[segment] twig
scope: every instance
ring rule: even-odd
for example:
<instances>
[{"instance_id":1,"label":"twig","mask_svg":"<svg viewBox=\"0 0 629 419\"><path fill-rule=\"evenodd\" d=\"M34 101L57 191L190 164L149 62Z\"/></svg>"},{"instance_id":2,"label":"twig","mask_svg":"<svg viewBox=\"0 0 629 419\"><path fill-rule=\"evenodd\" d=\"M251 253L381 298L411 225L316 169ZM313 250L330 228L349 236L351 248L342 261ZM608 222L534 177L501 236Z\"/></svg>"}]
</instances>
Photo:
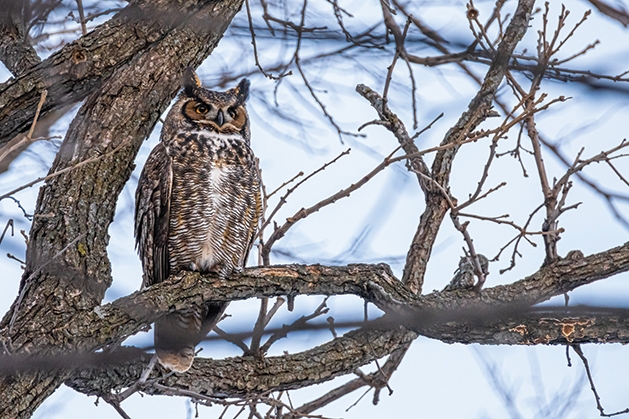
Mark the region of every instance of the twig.
<instances>
[{"instance_id":1,"label":"twig","mask_svg":"<svg viewBox=\"0 0 629 419\"><path fill-rule=\"evenodd\" d=\"M357 405L364 397L366 395L371 391L371 388L368 388L358 399L345 410L347 412ZM383 1L385 0L381 0L381 2Z\"/></svg>"},{"instance_id":2,"label":"twig","mask_svg":"<svg viewBox=\"0 0 629 419\"><path fill-rule=\"evenodd\" d=\"M33 217L33 215L27 213L27 212L23 206L22 206L20 201L12 196L7 197L11 199L17 204L17 205L19 209L23 212L24 217L28 219L30 221L32 221Z\"/></svg>"},{"instance_id":3,"label":"twig","mask_svg":"<svg viewBox=\"0 0 629 419\"><path fill-rule=\"evenodd\" d=\"M264 262L268 261L271 249L275 242L283 237L286 233L294 224L325 207L336 202L338 200L350 196L350 194L361 187L365 184L381 171L396 160L392 159L392 155L400 148L398 147L377 166L370 172L357 182L310 207L301 209L291 217L286 219L286 221L281 227L277 227L264 245L262 252Z\"/></svg>"},{"instance_id":4,"label":"twig","mask_svg":"<svg viewBox=\"0 0 629 419\"><path fill-rule=\"evenodd\" d=\"M0 234L0 244L1 244L9 227L11 228L11 235L13 238L14 234L14 221L13 219L9 219L6 224L4 229L3 231L1 236Z\"/></svg>"},{"instance_id":5,"label":"twig","mask_svg":"<svg viewBox=\"0 0 629 419\"><path fill-rule=\"evenodd\" d=\"M40 97L33 120L33 121L27 134L23 139L12 145L8 145L4 148L0 150L0 162L6 158L9 154L18 149L22 147L26 147L33 142L32 137L34 131L42 108L47 96L48 92L47 90L43 90ZM54 137L47 137L50 138L57 138L56 136Z\"/></svg>"},{"instance_id":6,"label":"twig","mask_svg":"<svg viewBox=\"0 0 629 419\"><path fill-rule=\"evenodd\" d=\"M213 331L221 338L239 347L244 353L248 353L250 350L248 346L240 339L229 334L223 330L218 326L214 326Z\"/></svg>"},{"instance_id":7,"label":"twig","mask_svg":"<svg viewBox=\"0 0 629 419\"><path fill-rule=\"evenodd\" d=\"M411 100L413 116L413 129L417 130L419 123L417 115L417 99L416 94L417 88L413 70L410 62L404 53L403 58L406 64L409 73L409 77L411 81Z\"/></svg>"},{"instance_id":8,"label":"twig","mask_svg":"<svg viewBox=\"0 0 629 419\"><path fill-rule=\"evenodd\" d=\"M313 313L307 316L302 316L298 319L289 325L284 325L277 331L270 336L260 349L260 353L267 353L272 344L281 339L287 337L288 333L294 330L298 330L306 326L307 322L329 312L329 309L326 304L328 298L326 297Z\"/></svg>"},{"instance_id":9,"label":"twig","mask_svg":"<svg viewBox=\"0 0 629 419\"><path fill-rule=\"evenodd\" d=\"M264 330L266 323L267 312L268 306L268 298L263 296L260 300L260 308L258 317L255 324L251 342L249 346L249 351L246 355L256 355L262 353L266 353L260 351L260 343Z\"/></svg>"},{"instance_id":10,"label":"twig","mask_svg":"<svg viewBox=\"0 0 629 419\"><path fill-rule=\"evenodd\" d=\"M382 97L386 102L389 88L392 78L394 69L397 61L400 55L404 53L404 42L408 33L408 29L411 23L411 19L408 18L404 28L404 30L399 39L396 36L396 51L393 58L392 62L388 68L387 74L385 80L385 85L383 91ZM389 13L383 5L383 10L386 11L385 14ZM385 23L387 20L385 17ZM399 28L396 29L399 31Z\"/></svg>"},{"instance_id":11,"label":"twig","mask_svg":"<svg viewBox=\"0 0 629 419\"><path fill-rule=\"evenodd\" d=\"M433 179L428 177L422 173L418 173L418 175L425 177L427 181L431 183L440 191L450 208L450 214L454 227L460 232L461 232L468 247L471 259L474 264L474 272L478 279L478 282L475 287L476 291L480 291L486 279L486 275L482 268L471 237L467 229L469 222L461 224L458 217L459 216L455 203L454 205L455 200L448 191L445 190L438 182Z\"/></svg>"},{"instance_id":12,"label":"twig","mask_svg":"<svg viewBox=\"0 0 629 419\"><path fill-rule=\"evenodd\" d=\"M624 409L624 410L609 414L606 414L602 405L600 401L600 398L596 389L590 369L589 363L582 350L579 344L571 345L571 346L575 353L579 356L583 363L590 385L592 391L595 398L596 404L599 411L601 417L611 417L623 414L629 413L629 408Z\"/></svg>"},{"instance_id":13,"label":"twig","mask_svg":"<svg viewBox=\"0 0 629 419\"><path fill-rule=\"evenodd\" d=\"M380 374L384 381L384 385L389 391L389 395L393 395L393 390L389 384L389 375L386 374L381 367L377 359L373 359L377 368L377 370ZM377 386L379 387L375 387L374 400L373 404L375 405L377 404L379 389L380 391L381 386ZM371 351L375 354L375 352L371 344L371 341L367 340Z\"/></svg>"},{"instance_id":14,"label":"twig","mask_svg":"<svg viewBox=\"0 0 629 419\"><path fill-rule=\"evenodd\" d=\"M500 216L492 217L483 216L469 213L465 213L459 212L458 215L464 217L473 218L481 220L493 222L497 224L503 224L508 225L512 227L520 232L522 236L526 238L527 235L543 235L560 233L565 231L561 228L555 231L528 231L523 227L521 227L512 221L501 219L510 216L506 214ZM535 246L535 243L528 241L533 245Z\"/></svg>"},{"instance_id":15,"label":"twig","mask_svg":"<svg viewBox=\"0 0 629 419\"><path fill-rule=\"evenodd\" d=\"M7 258L14 260L20 263L21 264L25 265L26 263L27 262L23 261L15 256L9 253L7 253Z\"/></svg>"},{"instance_id":16,"label":"twig","mask_svg":"<svg viewBox=\"0 0 629 419\"><path fill-rule=\"evenodd\" d=\"M82 33L84 35L88 34L87 33L86 21L85 19L83 7L82 0L76 0L77 5L79 14L80 21Z\"/></svg>"},{"instance_id":17,"label":"twig","mask_svg":"<svg viewBox=\"0 0 629 419\"><path fill-rule=\"evenodd\" d=\"M129 143L124 142L110 152L97 156L88 159L71 166L65 168L57 171L46 176L38 178L21 186L10 191L0 196L0 201L7 198L16 193L43 181L46 181L60 175L101 159L112 155L119 151Z\"/></svg>"},{"instance_id":18,"label":"twig","mask_svg":"<svg viewBox=\"0 0 629 419\"><path fill-rule=\"evenodd\" d=\"M330 161L327 162L304 178L293 187L288 189L284 195L280 199L278 203L269 216L262 225L257 235L260 236L273 219L276 214L287 201L288 196L292 194L298 187L317 174L325 170L326 168L335 163L342 157L349 154L352 148L349 148ZM272 193L273 194L284 186L303 174L303 172L300 172L290 180L286 182ZM268 242L263 248L268 247Z\"/></svg>"},{"instance_id":19,"label":"twig","mask_svg":"<svg viewBox=\"0 0 629 419\"><path fill-rule=\"evenodd\" d=\"M334 119L332 115L328 111L326 105L321 101L315 92L314 89L308 80L301 66L299 57L297 56L295 60L295 64L303 80L305 85L310 93L311 97L315 100L321 110L332 126L336 129L340 139L341 143L345 143L344 142L341 135L347 135L355 137L362 137L366 136L363 134L346 131L341 128Z\"/></svg>"},{"instance_id":20,"label":"twig","mask_svg":"<svg viewBox=\"0 0 629 419\"><path fill-rule=\"evenodd\" d=\"M264 325L265 327L268 325L272 318L277 312L279 310L286 300L282 297L277 297L275 302L272 308L268 312L264 321Z\"/></svg>"},{"instance_id":21,"label":"twig","mask_svg":"<svg viewBox=\"0 0 629 419\"><path fill-rule=\"evenodd\" d=\"M593 5L602 13L606 15L611 18L616 20L626 27L629 25L629 15L626 10L622 9L618 9L613 7L601 0L588 0Z\"/></svg>"},{"instance_id":22,"label":"twig","mask_svg":"<svg viewBox=\"0 0 629 419\"><path fill-rule=\"evenodd\" d=\"M623 176L611 162L610 160L605 160L605 161L616 174L622 182L624 182L628 187L629 185L629 181L624 177Z\"/></svg>"},{"instance_id":23,"label":"twig","mask_svg":"<svg viewBox=\"0 0 629 419\"><path fill-rule=\"evenodd\" d=\"M267 199L268 199L283 188L294 181L299 177L304 175L304 173L305 172L301 171L298 173L292 178L284 182L273 191L270 194L266 195Z\"/></svg>"},{"instance_id":24,"label":"twig","mask_svg":"<svg viewBox=\"0 0 629 419\"><path fill-rule=\"evenodd\" d=\"M158 359L156 354L154 354L151 358L150 362L149 363L143 372L139 380L140 383L145 383L147 380L150 374L155 366Z\"/></svg>"},{"instance_id":25,"label":"twig","mask_svg":"<svg viewBox=\"0 0 629 419\"><path fill-rule=\"evenodd\" d=\"M278 80L293 73L290 72L286 73L281 73L278 77L266 72L262 66L259 61L259 57L257 49L256 37L254 28L252 18L250 7L249 0L245 0L246 9L249 28L251 35L251 43L253 46L254 57L256 65L263 74L266 77L272 80Z\"/></svg>"},{"instance_id":26,"label":"twig","mask_svg":"<svg viewBox=\"0 0 629 419\"><path fill-rule=\"evenodd\" d=\"M131 417L124 411L120 405L120 403L107 397L103 396L101 396L107 403L111 405L122 418L127 419L131 419Z\"/></svg>"},{"instance_id":27,"label":"twig","mask_svg":"<svg viewBox=\"0 0 629 419\"><path fill-rule=\"evenodd\" d=\"M501 275L506 272L512 269L516 264L515 259L516 255L521 257L521 255L518 251L518 246L521 241L523 237L534 247L538 246L534 242L530 241L526 236L521 233L515 237L504 246L500 250L493 260L498 260L500 255L511 243L515 241L514 249L512 253L511 262L510 266L506 268L499 270ZM534 210L529 215L527 221L522 228L526 230L528 226L532 221L535 214L544 207L543 202Z\"/></svg>"}]
</instances>

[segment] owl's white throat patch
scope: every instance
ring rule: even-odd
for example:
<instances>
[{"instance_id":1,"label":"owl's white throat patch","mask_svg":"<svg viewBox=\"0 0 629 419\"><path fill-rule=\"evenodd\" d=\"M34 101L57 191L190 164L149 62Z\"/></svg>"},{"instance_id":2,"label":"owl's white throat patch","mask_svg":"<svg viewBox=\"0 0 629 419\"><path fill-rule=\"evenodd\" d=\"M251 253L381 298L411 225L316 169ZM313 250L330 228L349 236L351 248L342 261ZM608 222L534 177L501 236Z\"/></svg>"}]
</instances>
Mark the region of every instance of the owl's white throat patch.
<instances>
[{"instance_id":1,"label":"owl's white throat patch","mask_svg":"<svg viewBox=\"0 0 629 419\"><path fill-rule=\"evenodd\" d=\"M217 140L224 140L222 141L231 140L243 140L242 134L233 134L219 133L214 131L206 130L197 130L189 132L185 131L181 131L181 134L190 135L195 134L201 137L206 137L210 139Z\"/></svg>"},{"instance_id":2,"label":"owl's white throat patch","mask_svg":"<svg viewBox=\"0 0 629 419\"><path fill-rule=\"evenodd\" d=\"M222 182L222 178L225 176L227 169L223 167L221 167L215 166L210 172L209 178L215 188ZM215 192L213 195L214 205L218 204L217 199L217 195Z\"/></svg>"}]
</instances>

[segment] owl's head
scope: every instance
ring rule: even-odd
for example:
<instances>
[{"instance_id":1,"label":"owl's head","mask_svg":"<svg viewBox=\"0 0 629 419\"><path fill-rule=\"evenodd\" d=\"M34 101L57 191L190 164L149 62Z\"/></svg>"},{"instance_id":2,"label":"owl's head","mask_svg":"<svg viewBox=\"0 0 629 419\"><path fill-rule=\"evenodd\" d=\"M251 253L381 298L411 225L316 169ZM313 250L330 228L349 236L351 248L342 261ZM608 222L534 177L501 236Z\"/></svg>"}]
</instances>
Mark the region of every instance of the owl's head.
<instances>
[{"instance_id":1,"label":"owl's head","mask_svg":"<svg viewBox=\"0 0 629 419\"><path fill-rule=\"evenodd\" d=\"M169 126L169 130L180 131L202 130L225 134L240 135L248 144L250 138L249 119L246 109L245 103L248 98L250 82L246 79L241 80L237 86L224 92L211 91L202 87L199 79L192 68L186 68L183 77L183 90L167 117L167 123L175 120L175 126Z\"/></svg>"}]
</instances>

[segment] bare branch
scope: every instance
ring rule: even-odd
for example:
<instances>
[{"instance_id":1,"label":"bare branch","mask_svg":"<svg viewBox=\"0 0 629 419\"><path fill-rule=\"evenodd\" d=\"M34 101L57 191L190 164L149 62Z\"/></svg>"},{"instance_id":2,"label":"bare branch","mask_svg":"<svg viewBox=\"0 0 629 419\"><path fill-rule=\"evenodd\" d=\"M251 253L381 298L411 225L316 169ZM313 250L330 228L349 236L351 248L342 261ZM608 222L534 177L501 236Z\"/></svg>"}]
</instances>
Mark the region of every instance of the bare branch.
<instances>
[{"instance_id":1,"label":"bare branch","mask_svg":"<svg viewBox=\"0 0 629 419\"><path fill-rule=\"evenodd\" d=\"M286 202L288 197L300 186L317 174L325 170L326 168L335 163L342 157L349 154L351 150L350 148L342 152L336 157L323 165L311 173L291 188L290 187L280 199L278 203L269 216L263 222L257 235L261 237L265 230L274 218L277 213ZM262 246L261 252L264 263L269 264L269 255L274 242L280 237L273 239L272 235L268 242ZM303 175L302 171L291 179L283 184L270 194L267 199L274 194L284 186L291 182L298 177Z\"/></svg>"},{"instance_id":2,"label":"bare branch","mask_svg":"<svg viewBox=\"0 0 629 419\"><path fill-rule=\"evenodd\" d=\"M599 411L601 417L611 417L623 414L629 413L629 408L616 412L610 414L606 414L602 405L597 391L594 383L590 368L589 363L582 350L580 344L576 344L570 346L579 357L582 361L590 384L591 389L595 398L596 404Z\"/></svg>"},{"instance_id":3,"label":"bare branch","mask_svg":"<svg viewBox=\"0 0 629 419\"><path fill-rule=\"evenodd\" d=\"M617 21L626 27L629 25L629 14L626 10L622 9L618 9L601 0L589 0L591 4L595 6L600 12Z\"/></svg>"}]
</instances>

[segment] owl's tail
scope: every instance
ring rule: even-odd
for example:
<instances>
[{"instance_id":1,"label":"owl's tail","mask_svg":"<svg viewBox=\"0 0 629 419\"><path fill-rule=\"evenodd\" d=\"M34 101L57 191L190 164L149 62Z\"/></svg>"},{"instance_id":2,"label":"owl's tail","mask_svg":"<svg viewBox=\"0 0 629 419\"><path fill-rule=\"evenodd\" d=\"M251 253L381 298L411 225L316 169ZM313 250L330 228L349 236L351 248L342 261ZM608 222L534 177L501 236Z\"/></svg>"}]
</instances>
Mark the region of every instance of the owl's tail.
<instances>
[{"instance_id":1,"label":"owl's tail","mask_svg":"<svg viewBox=\"0 0 629 419\"><path fill-rule=\"evenodd\" d=\"M196 345L202 341L218 322L226 309L228 303L211 303L190 308L184 311L180 311L168 314L159 319L155 323L154 340L155 348L159 363L164 367L175 372L186 372L191 366L194 359Z\"/></svg>"}]
</instances>

